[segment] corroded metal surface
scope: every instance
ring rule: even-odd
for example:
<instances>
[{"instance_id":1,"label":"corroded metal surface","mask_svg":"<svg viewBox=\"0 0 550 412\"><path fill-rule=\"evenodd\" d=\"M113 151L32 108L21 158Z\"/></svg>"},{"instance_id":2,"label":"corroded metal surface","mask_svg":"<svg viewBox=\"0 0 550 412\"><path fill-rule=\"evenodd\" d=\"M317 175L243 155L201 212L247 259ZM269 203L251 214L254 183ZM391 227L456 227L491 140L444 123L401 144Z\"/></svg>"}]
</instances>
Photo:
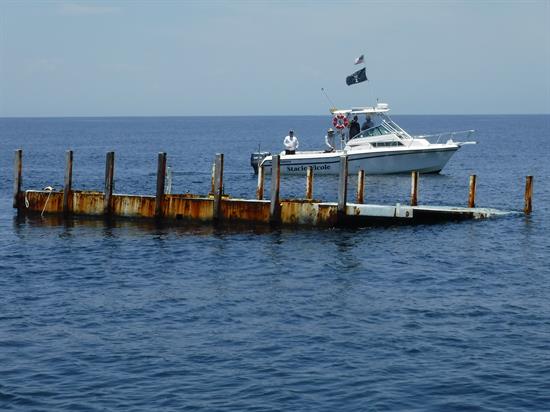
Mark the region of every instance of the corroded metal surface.
<instances>
[{"instance_id":1,"label":"corroded metal surface","mask_svg":"<svg viewBox=\"0 0 550 412\"><path fill-rule=\"evenodd\" d=\"M281 223L287 225L308 225L313 226L317 225L322 226L331 226L337 223L337 204L324 204L313 201L305 200L283 200L281 203Z\"/></svg>"},{"instance_id":2,"label":"corroded metal surface","mask_svg":"<svg viewBox=\"0 0 550 412\"><path fill-rule=\"evenodd\" d=\"M155 196L122 195L113 195L113 216L134 217L154 218L155 214Z\"/></svg>"},{"instance_id":3,"label":"corroded metal surface","mask_svg":"<svg viewBox=\"0 0 550 412\"><path fill-rule=\"evenodd\" d=\"M221 213L222 219L226 220L243 221L263 223L269 223L270 215L270 202L268 201L254 200L256 201L237 199L226 199L221 202Z\"/></svg>"},{"instance_id":4,"label":"corroded metal surface","mask_svg":"<svg viewBox=\"0 0 550 412\"><path fill-rule=\"evenodd\" d=\"M411 171L411 192L410 205L413 206L417 206L418 202L418 188L419 174L417 171L413 171L412 173Z\"/></svg>"},{"instance_id":5,"label":"corroded metal surface","mask_svg":"<svg viewBox=\"0 0 550 412\"><path fill-rule=\"evenodd\" d=\"M318 215L318 205L307 201L299 201L285 200L281 202L281 223L288 225L314 225L317 223Z\"/></svg>"},{"instance_id":6,"label":"corroded metal surface","mask_svg":"<svg viewBox=\"0 0 550 412\"><path fill-rule=\"evenodd\" d=\"M318 216L317 220L318 224L326 225L331 226L335 226L337 223L338 212L337 208L337 204L329 204L326 203L318 205Z\"/></svg>"},{"instance_id":7,"label":"corroded metal surface","mask_svg":"<svg viewBox=\"0 0 550 412\"><path fill-rule=\"evenodd\" d=\"M73 158L73 153L71 149L66 152L66 165L64 181L63 198L63 213L67 214L71 213L72 183Z\"/></svg>"},{"instance_id":8,"label":"corroded metal surface","mask_svg":"<svg viewBox=\"0 0 550 412\"><path fill-rule=\"evenodd\" d=\"M469 179L469 186L468 207L470 208L474 208L475 206L476 185L476 175L471 175Z\"/></svg>"},{"instance_id":9,"label":"corroded metal surface","mask_svg":"<svg viewBox=\"0 0 550 412\"><path fill-rule=\"evenodd\" d=\"M525 193L524 197L525 201L524 212L526 214L531 214L532 210L532 205L533 183L533 176L527 176L526 179Z\"/></svg>"},{"instance_id":10,"label":"corroded metal surface","mask_svg":"<svg viewBox=\"0 0 550 412\"><path fill-rule=\"evenodd\" d=\"M157 176L157 184L155 200L155 218L162 218L163 214L163 204L165 191L166 171L166 153L162 152L158 153Z\"/></svg>"},{"instance_id":11,"label":"corroded metal surface","mask_svg":"<svg viewBox=\"0 0 550 412\"><path fill-rule=\"evenodd\" d=\"M171 195L165 195L164 204L164 216L167 218L188 220L209 221L213 219L214 203L213 198L202 197L198 195L179 194L173 194Z\"/></svg>"},{"instance_id":12,"label":"corroded metal surface","mask_svg":"<svg viewBox=\"0 0 550 412\"><path fill-rule=\"evenodd\" d=\"M350 204L346 206L345 215L338 214L338 203L321 203L317 200L297 199L285 199L280 202L281 224L296 226L335 226L339 225L356 226L429 223L445 221L487 218L504 213L494 209L435 206L382 205ZM190 194L166 194L162 203L164 217L168 219L207 222L214 220L214 201L213 196L208 197ZM220 202L220 220L268 224L270 220L270 201L263 200L231 199L225 195ZM24 213L64 214L63 192L29 190L19 194L19 210ZM155 196L113 195L112 217L155 218ZM104 193L95 191L71 191L70 208L74 215L100 216L104 214Z\"/></svg>"},{"instance_id":13,"label":"corroded metal surface","mask_svg":"<svg viewBox=\"0 0 550 412\"><path fill-rule=\"evenodd\" d=\"M104 211L104 195L102 192L82 191L72 191L72 203L70 207L71 211L75 214L90 215L102 215Z\"/></svg>"},{"instance_id":14,"label":"corroded metal surface","mask_svg":"<svg viewBox=\"0 0 550 412\"><path fill-rule=\"evenodd\" d=\"M19 200L19 193L21 192L22 182L22 149L17 149L14 162L14 169L13 202L13 207L17 209L20 205Z\"/></svg>"},{"instance_id":15,"label":"corroded metal surface","mask_svg":"<svg viewBox=\"0 0 550 412\"><path fill-rule=\"evenodd\" d=\"M29 190L25 192L20 193L19 207L23 212L52 213L63 213L63 192Z\"/></svg>"}]
</instances>

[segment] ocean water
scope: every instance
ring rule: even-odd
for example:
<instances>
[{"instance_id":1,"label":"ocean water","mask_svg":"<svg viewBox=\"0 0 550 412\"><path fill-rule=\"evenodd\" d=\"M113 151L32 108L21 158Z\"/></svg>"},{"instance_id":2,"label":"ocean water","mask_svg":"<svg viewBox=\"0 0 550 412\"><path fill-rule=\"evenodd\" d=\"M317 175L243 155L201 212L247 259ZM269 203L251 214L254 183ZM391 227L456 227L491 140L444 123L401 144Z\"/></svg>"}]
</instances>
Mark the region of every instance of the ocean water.
<instances>
[{"instance_id":1,"label":"ocean water","mask_svg":"<svg viewBox=\"0 0 550 412\"><path fill-rule=\"evenodd\" d=\"M209 410L266 411L272 410L339 411L546 411L550 407L550 116L527 116L395 116L396 121L415 134L476 128L478 145L462 147L440 175L421 175L419 200L421 204L462 205L467 203L468 175L478 174L477 205L521 212L526 175L534 175L534 213L529 217L517 212L495 219L436 225L356 229L268 229L260 227L218 228L209 226L157 225L142 221L121 220L110 224L91 219L19 218L11 206L14 149L24 149L23 188L62 187L65 149L74 149L74 188L102 189L106 151L116 151L116 193L154 194L157 151L166 151L173 174L173 192L208 193L211 165L217 151L225 154L225 191L233 196L254 197L256 179L249 165L249 154L257 148L279 151L288 128L296 130L302 149L321 147L329 117L220 117L0 119L0 160L2 184L0 207L0 411ZM409 175L366 177L366 202L390 204L408 202L410 181ZM337 176L316 177L313 196L327 201L337 199ZM304 196L305 178L283 176L282 197Z\"/></svg>"}]
</instances>

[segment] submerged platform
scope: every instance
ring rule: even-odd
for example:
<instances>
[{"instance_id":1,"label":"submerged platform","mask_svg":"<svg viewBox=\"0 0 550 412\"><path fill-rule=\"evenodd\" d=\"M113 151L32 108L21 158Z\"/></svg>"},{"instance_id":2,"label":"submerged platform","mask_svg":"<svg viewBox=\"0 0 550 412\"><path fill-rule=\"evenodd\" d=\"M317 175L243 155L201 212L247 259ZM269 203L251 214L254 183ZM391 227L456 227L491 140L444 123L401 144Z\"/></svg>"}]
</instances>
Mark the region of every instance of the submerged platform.
<instances>
[{"instance_id":1,"label":"submerged platform","mask_svg":"<svg viewBox=\"0 0 550 412\"><path fill-rule=\"evenodd\" d=\"M380 205L363 203L363 176L359 175L358 182L357 202L347 202L347 177L346 158L341 159L338 202L325 202L312 199L313 174L308 172L305 199L279 199L280 175L277 171L277 162L271 181L270 200L264 199L263 172L258 175L257 199L237 199L223 193L223 155L217 155L213 170L210 194L204 195L166 193L166 153L160 153L157 174L157 194L153 195L116 194L112 192L114 177L114 153L108 152L104 191L72 190L72 152L68 151L64 190L58 192L48 187L44 190L22 190L22 152L17 150L15 163L14 206L20 214L30 214L167 220L197 222L205 223L212 222L246 222L254 224L300 226L319 226L326 227L339 226L360 227L364 226L425 224L496 217L512 213L489 208L474 207L475 193L475 178L470 180L469 207L417 205L418 173L413 171L411 189L411 204ZM525 214L531 211L532 176L527 178Z\"/></svg>"},{"instance_id":2,"label":"submerged platform","mask_svg":"<svg viewBox=\"0 0 550 412\"><path fill-rule=\"evenodd\" d=\"M235 199L227 197L222 199L217 217L214 212L215 200L213 196L206 196L183 194L164 195L161 218L169 220L184 220L202 222L211 222L215 220L248 222L264 224L277 223L285 225L332 226L341 224L356 226L429 223L445 221L488 218L511 213L488 208L477 208L434 206L423 206L358 204L350 203L346 205L345 213L339 215L337 202L317 202L312 200L284 199L279 202L279 218L274 222L270 213L271 201L262 200ZM155 196L137 195L113 194L110 217L141 218L149 219L159 217L155 215ZM19 211L23 213L54 214L63 214L63 192L59 191L55 192L47 190L29 190L20 193ZM101 192L89 191L72 191L67 214L87 216L104 216L105 195Z\"/></svg>"}]
</instances>

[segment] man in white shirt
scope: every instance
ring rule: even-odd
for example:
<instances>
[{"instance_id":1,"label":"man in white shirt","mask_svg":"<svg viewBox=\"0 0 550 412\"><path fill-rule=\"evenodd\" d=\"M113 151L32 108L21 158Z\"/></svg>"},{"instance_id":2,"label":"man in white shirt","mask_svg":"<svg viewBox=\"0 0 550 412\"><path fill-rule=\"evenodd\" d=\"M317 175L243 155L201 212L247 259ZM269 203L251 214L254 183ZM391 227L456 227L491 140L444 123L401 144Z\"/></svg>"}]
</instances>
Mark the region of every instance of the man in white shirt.
<instances>
[{"instance_id":1,"label":"man in white shirt","mask_svg":"<svg viewBox=\"0 0 550 412\"><path fill-rule=\"evenodd\" d=\"M329 128L325 137L325 142L328 147L325 151L326 153L331 152L335 150L335 143L334 130L331 128Z\"/></svg>"},{"instance_id":2,"label":"man in white shirt","mask_svg":"<svg viewBox=\"0 0 550 412\"><path fill-rule=\"evenodd\" d=\"M293 130L290 130L288 135L284 138L285 154L289 155L294 154L299 144L297 137L294 134Z\"/></svg>"}]
</instances>

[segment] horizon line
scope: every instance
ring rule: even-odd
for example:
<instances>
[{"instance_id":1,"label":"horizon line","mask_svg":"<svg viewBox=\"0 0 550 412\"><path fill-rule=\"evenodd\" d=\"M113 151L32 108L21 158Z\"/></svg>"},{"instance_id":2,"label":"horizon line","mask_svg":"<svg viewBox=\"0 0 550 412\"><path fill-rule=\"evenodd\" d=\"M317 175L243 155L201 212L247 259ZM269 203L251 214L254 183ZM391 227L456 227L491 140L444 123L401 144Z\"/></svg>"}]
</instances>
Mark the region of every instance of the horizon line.
<instances>
[{"instance_id":1,"label":"horizon line","mask_svg":"<svg viewBox=\"0 0 550 412\"><path fill-rule=\"evenodd\" d=\"M195 114L193 115L54 115L50 116L32 115L0 116L0 119L59 119L82 118L174 118L197 117L283 117L317 117L326 116L332 114L281 114L275 115L259 114L249 115L251 114L233 115L199 115ZM395 113L391 116L541 116L550 115L550 112L546 113L542 112L543 113L480 113L476 114L468 113L449 113L427 114L404 113L398 114Z\"/></svg>"}]
</instances>

